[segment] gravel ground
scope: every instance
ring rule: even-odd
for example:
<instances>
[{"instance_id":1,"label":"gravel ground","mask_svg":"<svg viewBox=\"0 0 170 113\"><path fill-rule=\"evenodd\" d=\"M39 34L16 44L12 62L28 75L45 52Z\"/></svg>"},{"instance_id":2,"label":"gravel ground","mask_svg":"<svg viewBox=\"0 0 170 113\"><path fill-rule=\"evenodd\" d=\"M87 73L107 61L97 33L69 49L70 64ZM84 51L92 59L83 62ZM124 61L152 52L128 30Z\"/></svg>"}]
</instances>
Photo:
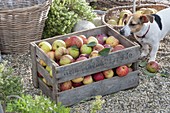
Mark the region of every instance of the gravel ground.
<instances>
[{"instance_id":1,"label":"gravel ground","mask_svg":"<svg viewBox=\"0 0 170 113\"><path fill-rule=\"evenodd\" d=\"M97 113L170 113L170 76L166 77L159 76L159 74L153 77L149 77L148 75L142 74L140 76L140 80L139 85L135 88L122 91L101 97L103 98L101 99L106 101L103 105L102 109ZM8 66L9 66L13 67L14 71L15 74L22 77L25 91L28 94L35 95L39 95L41 91L40 90L35 88L32 84L31 69L31 61L30 54L29 52L21 55L2 55L2 59L8 61ZM157 56L157 60L161 66L161 69L170 72L170 37L168 36L161 42L159 51L158 52ZM90 106L93 101L94 100L91 100L81 103L71 106L71 113L89 113L90 111L91 106Z\"/></svg>"}]
</instances>

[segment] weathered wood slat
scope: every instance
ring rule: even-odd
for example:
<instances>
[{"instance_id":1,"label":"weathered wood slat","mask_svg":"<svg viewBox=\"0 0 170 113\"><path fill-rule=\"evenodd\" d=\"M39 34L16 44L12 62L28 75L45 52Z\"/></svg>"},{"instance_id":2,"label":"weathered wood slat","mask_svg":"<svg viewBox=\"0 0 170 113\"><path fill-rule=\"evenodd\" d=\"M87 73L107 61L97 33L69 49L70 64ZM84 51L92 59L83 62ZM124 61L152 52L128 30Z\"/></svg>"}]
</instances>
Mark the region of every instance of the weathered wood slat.
<instances>
[{"instance_id":1,"label":"weathered wood slat","mask_svg":"<svg viewBox=\"0 0 170 113\"><path fill-rule=\"evenodd\" d=\"M32 76L33 84L35 88L38 88L39 85L38 84L37 71L36 57L36 46L35 48L36 44L34 43L30 43L31 57L32 61L31 59L32 65L32 69L31 67L32 72Z\"/></svg>"},{"instance_id":2,"label":"weathered wood slat","mask_svg":"<svg viewBox=\"0 0 170 113\"><path fill-rule=\"evenodd\" d=\"M52 91L39 77L38 79L39 83L39 87L42 91L44 95L45 94L47 96L52 98Z\"/></svg>"},{"instance_id":3,"label":"weathered wood slat","mask_svg":"<svg viewBox=\"0 0 170 113\"><path fill-rule=\"evenodd\" d=\"M57 67L56 69L57 73L58 83L61 83L75 78L92 74L98 72L113 68L126 64L137 61L139 57L140 53L139 48L135 46L131 47L130 47L123 50L112 53L107 56L102 56L85 60L81 62L76 62L69 65L61 66Z\"/></svg>"},{"instance_id":4,"label":"weathered wood slat","mask_svg":"<svg viewBox=\"0 0 170 113\"><path fill-rule=\"evenodd\" d=\"M48 84L52 85L53 83L53 81L51 77L50 76L50 75L47 70L42 67L38 62L37 65L37 70L46 80Z\"/></svg>"},{"instance_id":5,"label":"weathered wood slat","mask_svg":"<svg viewBox=\"0 0 170 113\"><path fill-rule=\"evenodd\" d=\"M139 71L135 71L128 74L127 76L123 77L114 77L110 79L106 79L101 81L95 82L91 84L82 86L77 88L61 92L58 93L59 102L62 102L63 105L69 106L79 102L82 100L86 99L92 96L101 95L105 95L120 91L120 90L124 90L129 88L136 87L138 85L139 81L139 75L138 77Z\"/></svg>"},{"instance_id":6,"label":"weathered wood slat","mask_svg":"<svg viewBox=\"0 0 170 113\"><path fill-rule=\"evenodd\" d=\"M58 96L55 94L58 94L58 90L59 86L58 81L56 77L57 76L54 76L53 79L53 97L52 98L57 101L58 101ZM56 71L56 63L53 63L52 70L52 74L55 75L57 75L55 69Z\"/></svg>"}]
</instances>

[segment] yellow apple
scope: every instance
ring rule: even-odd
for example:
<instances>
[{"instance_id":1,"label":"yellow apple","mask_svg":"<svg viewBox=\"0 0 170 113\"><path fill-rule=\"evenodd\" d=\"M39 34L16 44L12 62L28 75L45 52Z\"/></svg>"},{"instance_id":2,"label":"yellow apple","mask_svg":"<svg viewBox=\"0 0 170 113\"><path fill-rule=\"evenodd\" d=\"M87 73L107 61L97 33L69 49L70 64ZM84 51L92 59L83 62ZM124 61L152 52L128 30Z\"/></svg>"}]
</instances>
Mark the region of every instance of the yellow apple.
<instances>
[{"instance_id":1,"label":"yellow apple","mask_svg":"<svg viewBox=\"0 0 170 113\"><path fill-rule=\"evenodd\" d=\"M46 41L43 41L39 43L38 46L46 53L52 50L52 47L50 43Z\"/></svg>"},{"instance_id":2,"label":"yellow apple","mask_svg":"<svg viewBox=\"0 0 170 113\"><path fill-rule=\"evenodd\" d=\"M114 75L114 71L111 69L103 71L104 76L106 77L104 78L112 78Z\"/></svg>"},{"instance_id":3,"label":"yellow apple","mask_svg":"<svg viewBox=\"0 0 170 113\"><path fill-rule=\"evenodd\" d=\"M83 84L88 85L86 84L91 84L93 81L93 79L91 75L86 76L84 77Z\"/></svg>"},{"instance_id":4,"label":"yellow apple","mask_svg":"<svg viewBox=\"0 0 170 113\"><path fill-rule=\"evenodd\" d=\"M93 36L89 36L91 37L88 37L87 41L88 45L89 43L94 42L97 44L98 44L98 40Z\"/></svg>"},{"instance_id":5,"label":"yellow apple","mask_svg":"<svg viewBox=\"0 0 170 113\"><path fill-rule=\"evenodd\" d=\"M45 62L41 59L40 58L39 62L43 67L47 66Z\"/></svg>"},{"instance_id":6,"label":"yellow apple","mask_svg":"<svg viewBox=\"0 0 170 113\"><path fill-rule=\"evenodd\" d=\"M66 43L62 40L59 39L55 40L52 44L52 50L55 50L60 47L65 47L66 49Z\"/></svg>"},{"instance_id":7,"label":"yellow apple","mask_svg":"<svg viewBox=\"0 0 170 113\"><path fill-rule=\"evenodd\" d=\"M82 82L84 79L84 77L79 77L74 79L73 78L72 82L77 83Z\"/></svg>"},{"instance_id":8,"label":"yellow apple","mask_svg":"<svg viewBox=\"0 0 170 113\"><path fill-rule=\"evenodd\" d=\"M119 40L113 36L109 36L106 40L106 44L108 44L113 47L117 46L119 44Z\"/></svg>"}]
</instances>

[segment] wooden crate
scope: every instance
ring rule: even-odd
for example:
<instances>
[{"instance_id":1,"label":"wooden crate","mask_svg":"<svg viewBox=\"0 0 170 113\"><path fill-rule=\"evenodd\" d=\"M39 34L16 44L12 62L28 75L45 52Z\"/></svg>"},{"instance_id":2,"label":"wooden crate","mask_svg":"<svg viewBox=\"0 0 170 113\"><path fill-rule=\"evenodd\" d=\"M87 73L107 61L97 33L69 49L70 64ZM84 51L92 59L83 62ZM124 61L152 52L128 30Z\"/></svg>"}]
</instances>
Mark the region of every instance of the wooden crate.
<instances>
[{"instance_id":1,"label":"wooden crate","mask_svg":"<svg viewBox=\"0 0 170 113\"><path fill-rule=\"evenodd\" d=\"M122 50L115 52L113 52L106 56L100 56L82 61L76 62L63 66L58 66L58 64L54 61L48 58L46 54L37 46L42 40L33 42L31 43L31 47L32 69L32 73L33 83L36 88L40 88L43 92L46 95L50 97L57 102L62 102L63 105L68 106L69 106L95 95L105 95L122 90L130 88L135 87L138 85L139 80L138 73L139 75L138 64L138 59L140 55L140 46L130 41L122 36L116 31L113 29L105 25L92 29L78 32L46 39L44 39L50 43L57 39L65 39L70 36L75 35L82 35L82 34L88 37L92 35L94 36L98 34L104 33L108 35L112 35L119 39L120 43L124 45L126 48ZM59 92L59 84L76 78L81 77L99 72L109 69L115 68L122 65L127 64L131 64L129 63L133 63L133 69L134 71L129 73L128 75L124 77L120 77L116 76L110 79L105 79L101 81L95 82L91 84L87 85L85 85L65 91ZM53 76L52 79L46 69L40 65L38 59L43 59L46 63L47 65L52 67L52 72ZM38 72L46 79L48 83L52 85L52 88L47 86L37 75L37 71Z\"/></svg>"}]
</instances>

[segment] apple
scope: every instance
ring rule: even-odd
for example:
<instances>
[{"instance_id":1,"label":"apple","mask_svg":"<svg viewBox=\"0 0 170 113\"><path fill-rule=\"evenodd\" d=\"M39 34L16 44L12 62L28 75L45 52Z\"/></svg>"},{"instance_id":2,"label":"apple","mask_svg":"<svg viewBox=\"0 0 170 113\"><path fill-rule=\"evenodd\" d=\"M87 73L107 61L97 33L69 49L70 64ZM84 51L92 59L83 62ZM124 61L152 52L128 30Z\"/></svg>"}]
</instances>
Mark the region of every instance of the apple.
<instances>
[{"instance_id":1,"label":"apple","mask_svg":"<svg viewBox=\"0 0 170 113\"><path fill-rule=\"evenodd\" d=\"M114 75L114 71L111 69L107 70L106 70L102 72L105 78L112 78Z\"/></svg>"},{"instance_id":2,"label":"apple","mask_svg":"<svg viewBox=\"0 0 170 113\"><path fill-rule=\"evenodd\" d=\"M92 76L95 81L99 81L104 79L104 76L102 72L99 72L92 75Z\"/></svg>"},{"instance_id":3,"label":"apple","mask_svg":"<svg viewBox=\"0 0 170 113\"><path fill-rule=\"evenodd\" d=\"M52 44L52 50L54 50L54 51L60 47L65 47L66 49L66 43L62 40L59 39L55 40Z\"/></svg>"},{"instance_id":4,"label":"apple","mask_svg":"<svg viewBox=\"0 0 170 113\"><path fill-rule=\"evenodd\" d=\"M50 43L46 41L43 41L39 43L38 46L46 53L52 50L52 47Z\"/></svg>"},{"instance_id":5,"label":"apple","mask_svg":"<svg viewBox=\"0 0 170 113\"><path fill-rule=\"evenodd\" d=\"M83 45L83 41L82 38L81 38L77 36L70 36L72 37L68 37L65 41L66 45L67 48L71 46L77 46L79 48Z\"/></svg>"},{"instance_id":6,"label":"apple","mask_svg":"<svg viewBox=\"0 0 170 113\"><path fill-rule=\"evenodd\" d=\"M131 72L134 70L130 67L128 67L130 73Z\"/></svg>"},{"instance_id":7,"label":"apple","mask_svg":"<svg viewBox=\"0 0 170 113\"><path fill-rule=\"evenodd\" d=\"M98 40L93 36L89 36L91 37L88 37L87 43L90 44L88 43L95 42L97 44L98 44Z\"/></svg>"},{"instance_id":8,"label":"apple","mask_svg":"<svg viewBox=\"0 0 170 113\"><path fill-rule=\"evenodd\" d=\"M47 51L47 55L50 59L54 60L55 58L55 52L53 51L49 51L48 53Z\"/></svg>"},{"instance_id":9,"label":"apple","mask_svg":"<svg viewBox=\"0 0 170 113\"><path fill-rule=\"evenodd\" d=\"M76 62L84 60L87 60L89 58L82 56L78 58L77 57Z\"/></svg>"},{"instance_id":10,"label":"apple","mask_svg":"<svg viewBox=\"0 0 170 113\"><path fill-rule=\"evenodd\" d=\"M88 75L84 77L83 84L88 85L86 84L91 84L93 81L93 79L91 75Z\"/></svg>"},{"instance_id":11,"label":"apple","mask_svg":"<svg viewBox=\"0 0 170 113\"><path fill-rule=\"evenodd\" d=\"M50 77L53 77L52 72L52 68L49 73L50 73Z\"/></svg>"},{"instance_id":12,"label":"apple","mask_svg":"<svg viewBox=\"0 0 170 113\"><path fill-rule=\"evenodd\" d=\"M99 56L99 52L95 50L93 50L89 56L89 58L93 58Z\"/></svg>"},{"instance_id":13,"label":"apple","mask_svg":"<svg viewBox=\"0 0 170 113\"><path fill-rule=\"evenodd\" d=\"M113 25L111 26L117 25L117 21L113 19L111 19L107 21L107 24Z\"/></svg>"},{"instance_id":14,"label":"apple","mask_svg":"<svg viewBox=\"0 0 170 113\"><path fill-rule=\"evenodd\" d=\"M70 54L74 59L78 57L80 53L78 48L76 46L72 46L67 49L68 50L68 54Z\"/></svg>"},{"instance_id":15,"label":"apple","mask_svg":"<svg viewBox=\"0 0 170 113\"><path fill-rule=\"evenodd\" d=\"M87 44L83 44L80 49L80 52L83 54L90 54L92 51L92 47L87 46Z\"/></svg>"},{"instance_id":16,"label":"apple","mask_svg":"<svg viewBox=\"0 0 170 113\"><path fill-rule=\"evenodd\" d=\"M64 47L60 47L56 49L55 52L55 57L58 61L63 55L67 54L67 49Z\"/></svg>"},{"instance_id":17,"label":"apple","mask_svg":"<svg viewBox=\"0 0 170 113\"><path fill-rule=\"evenodd\" d=\"M154 73L158 72L159 68L160 68L159 64L155 61L151 61L147 63L146 68L149 72Z\"/></svg>"},{"instance_id":18,"label":"apple","mask_svg":"<svg viewBox=\"0 0 170 113\"><path fill-rule=\"evenodd\" d=\"M112 50L112 52L113 52L121 50L125 48L123 45L119 44L115 46Z\"/></svg>"},{"instance_id":19,"label":"apple","mask_svg":"<svg viewBox=\"0 0 170 113\"><path fill-rule=\"evenodd\" d=\"M72 88L72 82L71 81L67 81L65 82L60 84L60 90L63 91L68 90Z\"/></svg>"},{"instance_id":20,"label":"apple","mask_svg":"<svg viewBox=\"0 0 170 113\"><path fill-rule=\"evenodd\" d=\"M46 70L49 72L52 70L50 66L46 66Z\"/></svg>"},{"instance_id":21,"label":"apple","mask_svg":"<svg viewBox=\"0 0 170 113\"><path fill-rule=\"evenodd\" d=\"M64 65L72 63L74 60L72 56L70 55L64 55L60 58L59 63L61 66Z\"/></svg>"},{"instance_id":22,"label":"apple","mask_svg":"<svg viewBox=\"0 0 170 113\"><path fill-rule=\"evenodd\" d=\"M82 82L84 78L85 77L79 77L74 79L73 78L72 82L77 83Z\"/></svg>"},{"instance_id":23,"label":"apple","mask_svg":"<svg viewBox=\"0 0 170 113\"><path fill-rule=\"evenodd\" d=\"M87 37L84 35L79 35L79 37L83 40L83 44L87 44Z\"/></svg>"},{"instance_id":24,"label":"apple","mask_svg":"<svg viewBox=\"0 0 170 113\"><path fill-rule=\"evenodd\" d=\"M108 44L113 47L114 47L119 44L119 40L113 36L109 36L106 40L106 44Z\"/></svg>"},{"instance_id":25,"label":"apple","mask_svg":"<svg viewBox=\"0 0 170 113\"><path fill-rule=\"evenodd\" d=\"M96 38L98 41L98 43L103 45L105 42L107 38L106 34L100 34L96 36Z\"/></svg>"},{"instance_id":26,"label":"apple","mask_svg":"<svg viewBox=\"0 0 170 113\"><path fill-rule=\"evenodd\" d=\"M93 48L93 50L102 51L100 50L104 49L104 46L101 44L96 44Z\"/></svg>"},{"instance_id":27,"label":"apple","mask_svg":"<svg viewBox=\"0 0 170 113\"><path fill-rule=\"evenodd\" d=\"M43 79L42 77L42 81L48 86L51 86L44 77Z\"/></svg>"},{"instance_id":28,"label":"apple","mask_svg":"<svg viewBox=\"0 0 170 113\"><path fill-rule=\"evenodd\" d=\"M76 83L72 82L72 85L74 88L82 86L84 84L82 82Z\"/></svg>"},{"instance_id":29,"label":"apple","mask_svg":"<svg viewBox=\"0 0 170 113\"><path fill-rule=\"evenodd\" d=\"M79 57L84 57L88 58L90 56L87 54L80 54Z\"/></svg>"},{"instance_id":30,"label":"apple","mask_svg":"<svg viewBox=\"0 0 170 113\"><path fill-rule=\"evenodd\" d=\"M116 74L120 77L126 76L129 72L129 70L127 66L125 65L121 66L120 66L116 68Z\"/></svg>"},{"instance_id":31,"label":"apple","mask_svg":"<svg viewBox=\"0 0 170 113\"><path fill-rule=\"evenodd\" d=\"M133 66L132 65L132 63L126 65L129 67Z\"/></svg>"},{"instance_id":32,"label":"apple","mask_svg":"<svg viewBox=\"0 0 170 113\"><path fill-rule=\"evenodd\" d=\"M43 67L47 66L45 62L43 61L45 60L40 59L39 62Z\"/></svg>"}]
</instances>

